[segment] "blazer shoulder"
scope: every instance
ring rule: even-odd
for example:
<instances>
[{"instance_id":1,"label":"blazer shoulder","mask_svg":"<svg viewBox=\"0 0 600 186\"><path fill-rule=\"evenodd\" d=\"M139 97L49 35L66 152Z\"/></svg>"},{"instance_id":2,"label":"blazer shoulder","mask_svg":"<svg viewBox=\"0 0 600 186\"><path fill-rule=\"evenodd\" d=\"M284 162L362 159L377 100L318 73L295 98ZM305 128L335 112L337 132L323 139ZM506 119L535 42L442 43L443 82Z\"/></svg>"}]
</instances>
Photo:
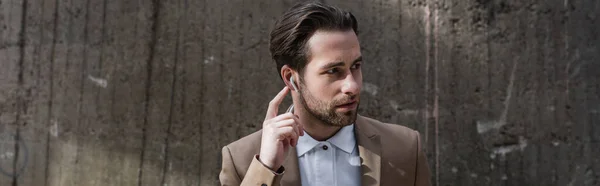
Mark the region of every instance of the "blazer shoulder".
<instances>
[{"instance_id":1,"label":"blazer shoulder","mask_svg":"<svg viewBox=\"0 0 600 186\"><path fill-rule=\"evenodd\" d=\"M249 155L251 156L259 151L260 147L262 132L262 130L260 130L255 132L241 138L225 146L230 150L231 154L241 155L245 155L245 156Z\"/></svg>"},{"instance_id":2,"label":"blazer shoulder","mask_svg":"<svg viewBox=\"0 0 600 186\"><path fill-rule=\"evenodd\" d=\"M375 130L379 135L385 138L389 138L390 137L394 138L398 138L399 140L406 141L416 140L416 137L419 135L417 131L408 127L397 124L388 123L382 122L373 118L363 117Z\"/></svg>"},{"instance_id":3,"label":"blazer shoulder","mask_svg":"<svg viewBox=\"0 0 600 186\"><path fill-rule=\"evenodd\" d=\"M415 130L398 124L387 123L383 123L383 125L386 129L386 131L390 131L395 136L397 136L403 139L404 140L414 140L419 136L418 131Z\"/></svg>"},{"instance_id":4,"label":"blazer shoulder","mask_svg":"<svg viewBox=\"0 0 600 186\"><path fill-rule=\"evenodd\" d=\"M383 148L387 149L386 152L393 156L404 157L412 157L410 159L415 156L416 159L416 155L419 150L419 146L421 142L420 135L417 131L407 127L397 124L387 123L383 122L370 118L365 118L365 120L369 127L372 132L377 134L380 138L381 143Z\"/></svg>"},{"instance_id":5,"label":"blazer shoulder","mask_svg":"<svg viewBox=\"0 0 600 186\"><path fill-rule=\"evenodd\" d=\"M427 159L424 152L420 147L422 142L419 132L410 128L401 125L376 121L378 120L367 118L363 124L368 124L366 128L368 128L379 135L381 146L381 155L382 159L381 170L382 174L381 176L382 182L395 183L405 183L408 185L429 185L429 171L427 163Z\"/></svg>"},{"instance_id":6,"label":"blazer shoulder","mask_svg":"<svg viewBox=\"0 0 600 186\"><path fill-rule=\"evenodd\" d=\"M239 139L223 147L223 156L230 156L231 162L233 164L236 171L241 180L244 178L256 154L260 153L260 146L262 133L262 129L258 131L253 133Z\"/></svg>"}]
</instances>

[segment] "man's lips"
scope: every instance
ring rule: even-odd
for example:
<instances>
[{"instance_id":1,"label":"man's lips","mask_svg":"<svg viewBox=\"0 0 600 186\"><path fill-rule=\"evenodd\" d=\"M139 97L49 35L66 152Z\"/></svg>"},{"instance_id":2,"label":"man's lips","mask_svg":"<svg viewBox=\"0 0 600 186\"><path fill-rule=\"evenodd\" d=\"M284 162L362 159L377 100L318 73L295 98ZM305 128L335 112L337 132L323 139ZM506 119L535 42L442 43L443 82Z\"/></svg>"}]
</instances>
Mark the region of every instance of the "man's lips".
<instances>
[{"instance_id":1,"label":"man's lips","mask_svg":"<svg viewBox=\"0 0 600 186\"><path fill-rule=\"evenodd\" d=\"M344 104L336 106L336 107L341 108L354 108L357 102L358 101L350 101L352 102L348 102Z\"/></svg>"}]
</instances>

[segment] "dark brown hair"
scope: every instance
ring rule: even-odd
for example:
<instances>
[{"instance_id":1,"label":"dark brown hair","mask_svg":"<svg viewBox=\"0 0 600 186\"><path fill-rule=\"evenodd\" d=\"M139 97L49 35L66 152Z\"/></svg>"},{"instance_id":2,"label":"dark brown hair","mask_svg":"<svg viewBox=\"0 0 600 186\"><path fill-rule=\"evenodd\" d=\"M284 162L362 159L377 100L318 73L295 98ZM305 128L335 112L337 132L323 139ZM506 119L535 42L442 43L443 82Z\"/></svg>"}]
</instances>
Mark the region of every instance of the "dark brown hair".
<instances>
[{"instance_id":1,"label":"dark brown hair","mask_svg":"<svg viewBox=\"0 0 600 186\"><path fill-rule=\"evenodd\" d=\"M348 31L351 29L358 35L357 22L355 18L350 12L322 3L314 1L305 1L295 5L284 13L281 19L276 22L270 36L270 52L277 65L277 71L280 75L281 68L286 65L302 74L310 55L308 51L307 41L317 30L332 31Z\"/></svg>"}]
</instances>

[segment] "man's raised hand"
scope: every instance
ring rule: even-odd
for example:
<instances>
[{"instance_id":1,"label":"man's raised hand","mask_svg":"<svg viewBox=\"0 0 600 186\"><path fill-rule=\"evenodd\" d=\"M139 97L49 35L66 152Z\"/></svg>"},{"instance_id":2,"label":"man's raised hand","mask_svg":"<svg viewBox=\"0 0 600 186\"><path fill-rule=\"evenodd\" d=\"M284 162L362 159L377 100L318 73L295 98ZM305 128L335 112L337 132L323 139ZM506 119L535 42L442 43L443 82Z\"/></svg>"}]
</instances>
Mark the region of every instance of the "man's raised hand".
<instances>
[{"instance_id":1,"label":"man's raised hand","mask_svg":"<svg viewBox=\"0 0 600 186\"><path fill-rule=\"evenodd\" d=\"M262 163L269 168L274 171L278 170L282 165L288 152L290 147L295 147L297 144L299 136L304 135L304 131L299 122L299 118L292 113L285 113L277 116L279 107L289 90L287 86L281 90L269 104L263 124L261 145L259 158Z\"/></svg>"}]
</instances>

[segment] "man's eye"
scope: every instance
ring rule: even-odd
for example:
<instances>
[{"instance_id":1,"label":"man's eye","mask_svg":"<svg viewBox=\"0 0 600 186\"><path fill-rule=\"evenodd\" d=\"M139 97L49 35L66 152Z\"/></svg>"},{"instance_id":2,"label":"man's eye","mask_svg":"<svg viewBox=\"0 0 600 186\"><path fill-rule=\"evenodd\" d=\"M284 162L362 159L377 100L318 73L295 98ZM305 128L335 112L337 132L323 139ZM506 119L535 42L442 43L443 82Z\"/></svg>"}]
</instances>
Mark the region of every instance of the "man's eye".
<instances>
[{"instance_id":1,"label":"man's eye","mask_svg":"<svg viewBox=\"0 0 600 186\"><path fill-rule=\"evenodd\" d=\"M357 69L360 68L361 64L357 63L358 64L354 64L351 68L353 69Z\"/></svg>"},{"instance_id":2,"label":"man's eye","mask_svg":"<svg viewBox=\"0 0 600 186\"><path fill-rule=\"evenodd\" d=\"M336 68L332 68L334 69L331 69L327 71L325 72L329 74L334 74L338 72L338 69Z\"/></svg>"}]
</instances>

